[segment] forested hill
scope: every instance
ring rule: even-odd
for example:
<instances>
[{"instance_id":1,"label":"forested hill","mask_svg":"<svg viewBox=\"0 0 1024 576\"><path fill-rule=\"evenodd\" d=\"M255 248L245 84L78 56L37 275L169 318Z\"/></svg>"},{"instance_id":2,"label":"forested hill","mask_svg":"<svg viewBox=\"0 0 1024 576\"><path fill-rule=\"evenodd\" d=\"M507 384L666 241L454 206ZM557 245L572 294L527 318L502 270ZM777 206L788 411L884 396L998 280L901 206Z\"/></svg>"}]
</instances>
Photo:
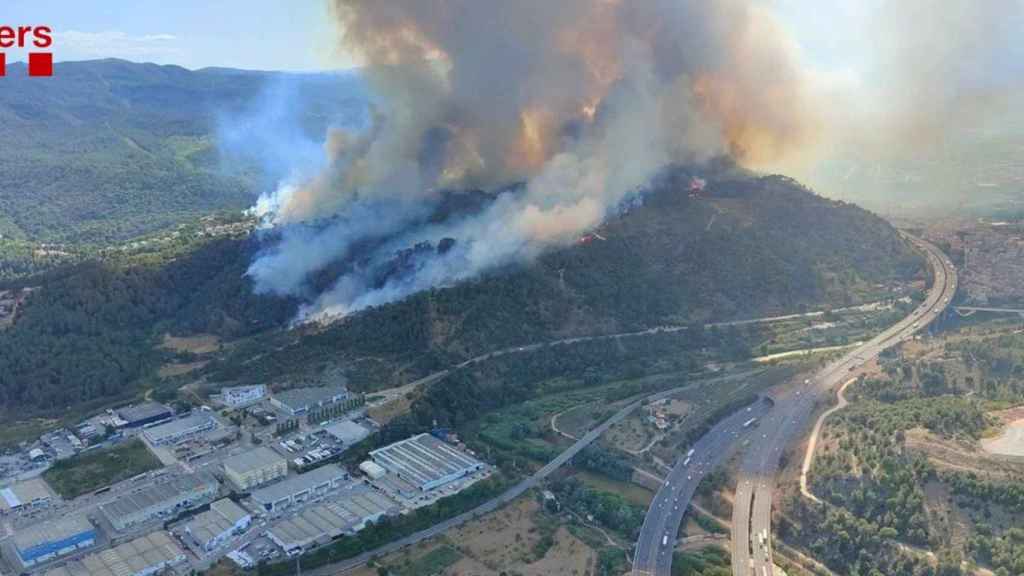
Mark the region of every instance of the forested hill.
<instances>
[{"instance_id":1,"label":"forested hill","mask_svg":"<svg viewBox=\"0 0 1024 576\"><path fill-rule=\"evenodd\" d=\"M27 78L24 63L10 64L0 92L0 220L0 237L44 241L105 243L134 237L220 209L240 210L251 205L257 193L270 185L266 162L261 161L258 150L228 150L231 162L222 162L225 150L222 130L236 128L253 132L240 135L238 143L266 146L258 137L276 135L284 146L288 137L320 142L328 124L360 120L365 106L365 95L356 75L298 75L215 69L192 71L175 66L134 63L118 60L57 63L53 78ZM258 108L278 108L259 115L260 122L245 122Z\"/></svg>"},{"instance_id":2,"label":"forested hill","mask_svg":"<svg viewBox=\"0 0 1024 576\"><path fill-rule=\"evenodd\" d=\"M366 370L366 358L374 358L371 378L355 373L353 380L370 386L387 386L402 381L391 377L396 366L403 366L402 378L412 378L490 350L570 336L615 333L664 325L726 320L790 313L809 307L842 306L891 295L891 283L923 273L922 260L886 221L856 206L823 199L786 177L755 177L728 172L710 181L704 193L689 194L690 175L682 170L661 181L638 208L610 221L575 246L550 253L532 265L515 267L455 286L418 294L401 302L362 312L266 354L244 348L209 370L210 379L269 381L288 378L301 371L318 370L338 359L365 359L348 367L354 371Z\"/></svg>"},{"instance_id":3,"label":"forested hill","mask_svg":"<svg viewBox=\"0 0 1024 576\"><path fill-rule=\"evenodd\" d=\"M125 398L154 383L157 368L168 360L168 352L157 349L161 334L213 334L233 344L199 374L211 381L282 382L338 366L349 373L355 386L382 388L486 351L566 336L622 332L666 324L723 320L792 312L802 308L851 304L889 293L885 284L922 273L922 262L887 222L855 206L826 200L781 177L753 177L726 171L697 196L689 194L690 177L683 171L661 181L639 206L603 225L591 239L548 254L536 262L497 271L473 281L416 295L404 301L359 313L326 328L285 329L296 310L296 303L253 294L244 270L259 247L254 236L211 241L162 262L87 264L24 282L37 287L19 310L13 326L0 332L0 416L51 412Z\"/></svg>"}]
</instances>

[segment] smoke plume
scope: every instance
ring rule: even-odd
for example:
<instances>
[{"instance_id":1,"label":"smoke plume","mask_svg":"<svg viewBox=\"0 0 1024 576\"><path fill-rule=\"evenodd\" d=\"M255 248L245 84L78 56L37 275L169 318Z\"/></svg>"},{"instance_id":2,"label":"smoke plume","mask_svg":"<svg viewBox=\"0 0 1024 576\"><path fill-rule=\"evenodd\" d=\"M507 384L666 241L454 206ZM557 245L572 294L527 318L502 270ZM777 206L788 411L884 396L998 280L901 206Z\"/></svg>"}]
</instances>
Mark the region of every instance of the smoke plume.
<instances>
[{"instance_id":1,"label":"smoke plume","mask_svg":"<svg viewBox=\"0 0 1024 576\"><path fill-rule=\"evenodd\" d=\"M868 93L861 87L841 92L830 78L806 65L797 45L764 1L741 0L331 0L345 51L362 59L364 75L376 97L369 128L359 131L333 130L326 141L324 167L315 176L292 176L260 203L281 238L255 261L249 271L259 291L309 296L303 319L336 316L395 300L422 289L450 284L573 242L617 210L661 168L674 163L697 163L725 153L748 167L798 165L840 129L870 132L897 117L920 132L925 124L912 117L923 109L922 121L955 104L960 78L949 79L939 68L916 66L974 46L941 25L904 27L894 18L885 39L915 34L950 48L944 52L927 43L907 54L904 45L879 44L879 54L901 59L894 70L903 94L922 94L935 106L863 106ZM447 189L505 190L480 210L441 219L434 217ZM329 290L312 290L310 278L332 263L350 260ZM894 9L909 15L931 3L911 0ZM989 16L983 9L971 10L968 0L953 1L980 22Z\"/></svg>"}]
</instances>

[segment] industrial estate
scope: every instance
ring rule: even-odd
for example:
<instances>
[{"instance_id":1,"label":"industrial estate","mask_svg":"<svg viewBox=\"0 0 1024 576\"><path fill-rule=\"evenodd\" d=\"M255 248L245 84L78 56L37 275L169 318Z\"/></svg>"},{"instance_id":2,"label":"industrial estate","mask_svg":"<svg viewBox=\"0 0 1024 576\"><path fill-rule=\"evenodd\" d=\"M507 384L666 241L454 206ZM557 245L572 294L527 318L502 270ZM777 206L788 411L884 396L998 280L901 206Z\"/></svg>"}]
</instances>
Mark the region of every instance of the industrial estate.
<instances>
[{"instance_id":1,"label":"industrial estate","mask_svg":"<svg viewBox=\"0 0 1024 576\"><path fill-rule=\"evenodd\" d=\"M489 477L491 469L445 431L414 436L369 452L365 460L346 466L339 464L350 448L375 432L379 425L367 416L363 398L339 386L293 388L274 393L262 385L224 388L210 403L183 414L155 401L109 410L74 427L51 432L16 456L0 498L6 534L2 542L2 574L36 573L48 576L147 576L170 568L177 571L204 570L224 557L244 568L259 562L299 555L347 535L352 535L387 516L400 516ZM108 456L118 462L94 471L101 484L79 493L47 484L45 470L74 469ZM312 412L335 415L323 420L308 416Z\"/></svg>"},{"instance_id":2,"label":"industrial estate","mask_svg":"<svg viewBox=\"0 0 1024 576\"><path fill-rule=\"evenodd\" d=\"M777 1L755 0L266 0L70 2L7 0L0 38L0 576L1024 576L1024 107L1024 0Z\"/></svg>"}]
</instances>

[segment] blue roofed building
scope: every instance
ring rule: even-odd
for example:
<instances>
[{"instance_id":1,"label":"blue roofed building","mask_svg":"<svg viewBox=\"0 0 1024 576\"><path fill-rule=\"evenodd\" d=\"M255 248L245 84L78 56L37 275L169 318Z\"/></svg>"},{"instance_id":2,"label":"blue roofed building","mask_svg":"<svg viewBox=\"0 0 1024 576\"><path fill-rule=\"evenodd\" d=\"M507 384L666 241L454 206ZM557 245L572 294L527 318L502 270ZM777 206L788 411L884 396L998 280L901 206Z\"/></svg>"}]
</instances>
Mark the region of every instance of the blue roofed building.
<instances>
[{"instance_id":1,"label":"blue roofed building","mask_svg":"<svg viewBox=\"0 0 1024 576\"><path fill-rule=\"evenodd\" d=\"M15 530L13 538L14 548L20 562L23 566L28 567L95 545L97 534L96 529L84 515L71 515Z\"/></svg>"}]
</instances>

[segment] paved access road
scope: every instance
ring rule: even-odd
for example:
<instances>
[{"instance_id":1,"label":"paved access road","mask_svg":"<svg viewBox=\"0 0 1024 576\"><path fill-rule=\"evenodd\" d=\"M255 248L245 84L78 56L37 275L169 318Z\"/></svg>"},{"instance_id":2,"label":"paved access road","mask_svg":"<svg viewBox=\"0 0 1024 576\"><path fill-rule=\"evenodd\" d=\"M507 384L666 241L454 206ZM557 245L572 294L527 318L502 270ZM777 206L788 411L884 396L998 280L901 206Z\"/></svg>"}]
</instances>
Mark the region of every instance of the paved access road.
<instances>
[{"instance_id":1,"label":"paved access road","mask_svg":"<svg viewBox=\"0 0 1024 576\"><path fill-rule=\"evenodd\" d=\"M738 441L756 429L754 422L769 412L771 401L763 399L748 407L737 411L716 425L692 446L692 451L680 457L652 501L644 520L634 553L633 572L635 576L670 573L673 553L682 519L697 488L704 476L726 460L739 445Z\"/></svg>"},{"instance_id":2,"label":"paved access road","mask_svg":"<svg viewBox=\"0 0 1024 576\"><path fill-rule=\"evenodd\" d=\"M615 339L640 337L664 333L677 333L690 329L688 325L664 325L643 330L602 335L572 337L540 343L533 343L505 348L481 354L448 368L443 369L403 385L387 389L375 391L372 395L380 398L370 405L381 405L402 397L422 386L428 386L448 376L452 371L481 363L491 359L507 355L535 351L546 347ZM826 311L813 311L809 312L748 319L707 323L702 326L707 329L777 322L801 318L822 317ZM866 304L833 310L834 313L876 310L884 305L880 301Z\"/></svg>"},{"instance_id":3,"label":"paved access road","mask_svg":"<svg viewBox=\"0 0 1024 576\"><path fill-rule=\"evenodd\" d=\"M946 256L935 246L922 240L908 236L925 254L934 275L934 283L925 300L915 311L868 342L827 366L799 387L775 398L776 408L763 419L751 448L741 465L733 511L732 540L732 566L734 576L771 576L774 571L771 542L771 508L776 474L783 449L808 425L817 401L826 397L830 390L853 375L857 369L886 349L908 338L939 316L953 299L957 288L956 270Z\"/></svg>"},{"instance_id":4,"label":"paved access road","mask_svg":"<svg viewBox=\"0 0 1024 576\"><path fill-rule=\"evenodd\" d=\"M613 426L622 421L645 402L652 402L669 397L693 386L706 385L714 383L724 383L751 377L761 372L761 369L700 381L691 381L685 386L659 392L634 401L588 432L547 464L529 477L518 483L500 495L471 510L421 531L372 550L367 551L351 559L303 572L307 576L326 576L344 573L366 564L371 558L383 556L438 535L479 516L489 513L514 500L530 489L538 485L553 472L568 462Z\"/></svg>"}]
</instances>

